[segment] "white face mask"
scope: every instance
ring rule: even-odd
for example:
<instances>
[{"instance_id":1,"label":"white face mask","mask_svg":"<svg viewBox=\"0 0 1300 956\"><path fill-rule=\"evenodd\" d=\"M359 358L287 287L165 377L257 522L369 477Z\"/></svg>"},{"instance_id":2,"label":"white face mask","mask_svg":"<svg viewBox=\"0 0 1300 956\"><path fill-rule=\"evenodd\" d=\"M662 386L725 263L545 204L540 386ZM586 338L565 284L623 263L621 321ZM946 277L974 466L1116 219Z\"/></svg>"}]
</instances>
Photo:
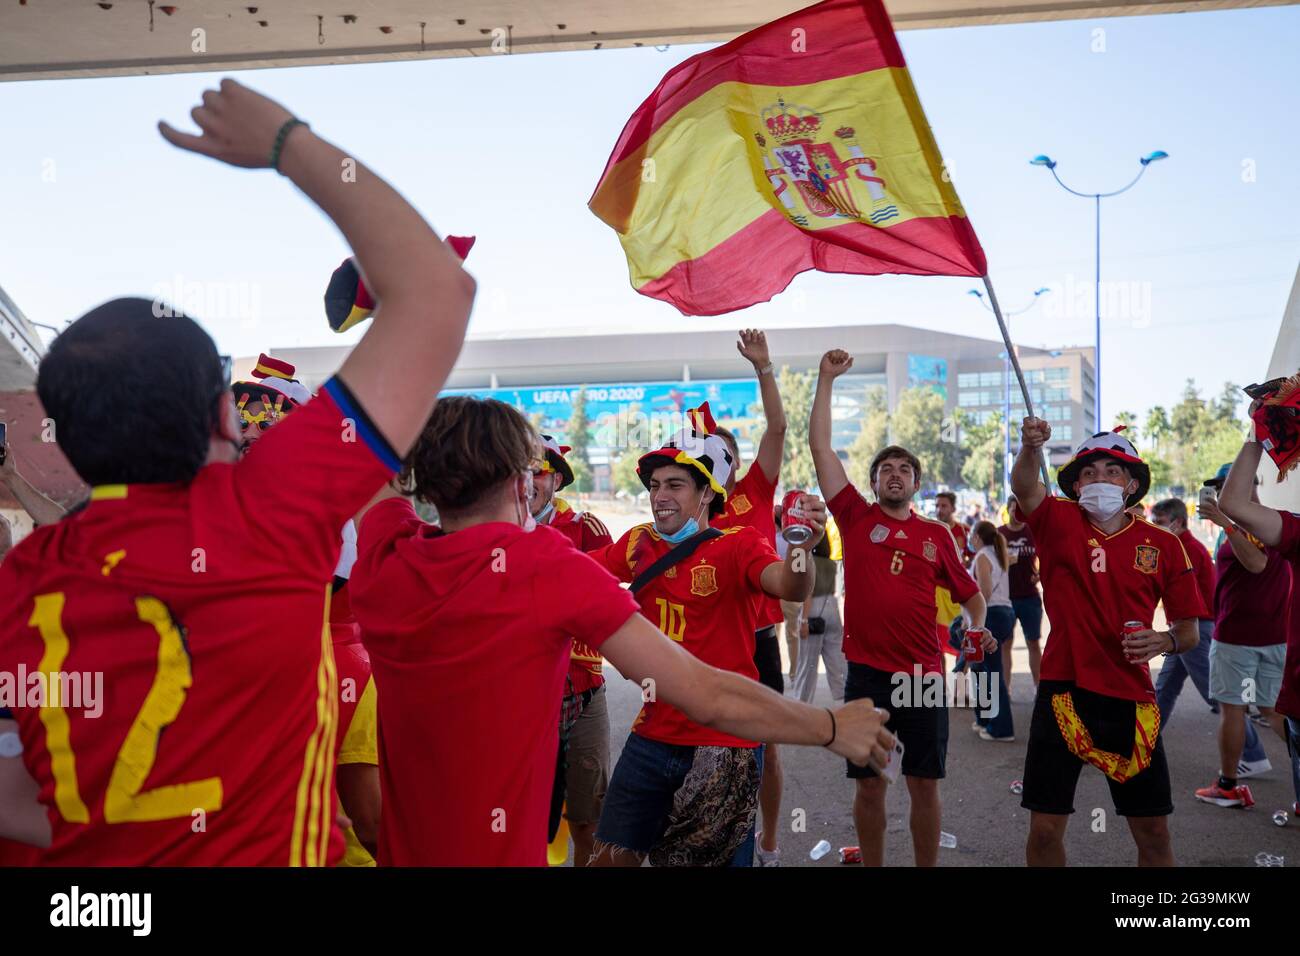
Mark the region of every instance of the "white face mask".
<instances>
[{"instance_id":1,"label":"white face mask","mask_svg":"<svg viewBox=\"0 0 1300 956\"><path fill-rule=\"evenodd\" d=\"M1080 491L1079 503L1093 519L1104 522L1112 518L1124 508L1125 500L1124 489L1108 482L1095 482L1086 486Z\"/></svg>"},{"instance_id":2,"label":"white face mask","mask_svg":"<svg viewBox=\"0 0 1300 956\"><path fill-rule=\"evenodd\" d=\"M518 506L517 515L521 528L526 532L533 532L538 525L531 512L531 500L533 488L530 473L526 478L522 489L523 501L516 500ZM518 517L521 510L523 517Z\"/></svg>"}]
</instances>

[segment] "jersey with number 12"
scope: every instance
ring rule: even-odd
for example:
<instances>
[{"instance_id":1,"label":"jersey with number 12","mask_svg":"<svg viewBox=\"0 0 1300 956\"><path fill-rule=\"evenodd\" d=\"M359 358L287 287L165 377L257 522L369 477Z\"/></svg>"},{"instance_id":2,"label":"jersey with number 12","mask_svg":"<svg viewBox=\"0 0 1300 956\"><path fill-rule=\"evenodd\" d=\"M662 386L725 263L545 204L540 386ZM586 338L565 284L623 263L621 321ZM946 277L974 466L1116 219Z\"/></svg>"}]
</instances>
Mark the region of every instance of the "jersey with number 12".
<instances>
[{"instance_id":1,"label":"jersey with number 12","mask_svg":"<svg viewBox=\"0 0 1300 956\"><path fill-rule=\"evenodd\" d=\"M398 460L337 378L316 398L263 437L238 464L208 464L190 483L105 486L95 489L87 508L28 536L0 567L0 671L64 675L46 684L69 692L11 709L23 742L23 758L50 813L54 840L41 861L47 865L324 865L343 850L335 819L334 752L338 710L337 675L327 623L329 587L339 552L339 529L390 476Z\"/></svg>"}]
</instances>

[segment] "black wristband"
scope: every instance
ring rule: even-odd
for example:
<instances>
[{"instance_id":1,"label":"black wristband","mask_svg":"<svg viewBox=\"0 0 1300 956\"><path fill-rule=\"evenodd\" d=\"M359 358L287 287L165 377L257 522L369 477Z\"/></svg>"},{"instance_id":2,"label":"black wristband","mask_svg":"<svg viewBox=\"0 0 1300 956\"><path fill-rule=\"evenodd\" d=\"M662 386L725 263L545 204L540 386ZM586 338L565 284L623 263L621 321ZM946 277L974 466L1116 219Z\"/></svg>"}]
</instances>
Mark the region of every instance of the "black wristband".
<instances>
[{"instance_id":1,"label":"black wristband","mask_svg":"<svg viewBox=\"0 0 1300 956\"><path fill-rule=\"evenodd\" d=\"M307 123L294 117L286 121L278 131L272 149L270 159L270 165L276 172L281 172L279 165L284 145L290 132L298 125L310 128Z\"/></svg>"},{"instance_id":2,"label":"black wristband","mask_svg":"<svg viewBox=\"0 0 1300 956\"><path fill-rule=\"evenodd\" d=\"M1176 636L1172 630L1168 632L1171 642L1171 650L1167 653L1175 655L1179 654L1178 646Z\"/></svg>"},{"instance_id":3,"label":"black wristband","mask_svg":"<svg viewBox=\"0 0 1300 956\"><path fill-rule=\"evenodd\" d=\"M829 708L825 708L831 719L832 725L832 734L830 739L823 747L829 747L834 743L837 735L837 729L836 720L833 711Z\"/></svg>"}]
</instances>

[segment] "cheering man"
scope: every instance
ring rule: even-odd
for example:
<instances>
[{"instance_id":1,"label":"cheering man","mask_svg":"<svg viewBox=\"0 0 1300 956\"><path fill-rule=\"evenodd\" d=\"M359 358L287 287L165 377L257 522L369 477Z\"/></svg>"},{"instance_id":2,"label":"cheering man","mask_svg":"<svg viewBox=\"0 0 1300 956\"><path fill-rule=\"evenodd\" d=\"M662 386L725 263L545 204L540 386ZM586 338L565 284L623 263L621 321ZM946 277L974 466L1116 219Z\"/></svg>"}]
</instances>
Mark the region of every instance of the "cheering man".
<instances>
[{"instance_id":1,"label":"cheering man","mask_svg":"<svg viewBox=\"0 0 1300 956\"><path fill-rule=\"evenodd\" d=\"M920 463L908 450L893 445L880 451L872 461L869 474L876 503L869 505L850 481L831 443L831 398L834 379L848 371L854 359L838 348L823 355L809 426L811 448L819 484L843 536L846 599L844 649L848 664L845 700L868 698L889 701L889 729L896 733L905 747L901 770L906 778L911 802L911 829L916 865L936 866L939 848L941 812L938 781L945 776L948 729L947 702L925 707L916 674L942 674L941 650L934 631L935 587L946 587L960 603L969 620L968 634L982 642L986 652L995 652L998 644L984 628L985 603L975 582L961 564L949 526L917 515L910 507L921 481ZM865 866L883 866L887 783L875 770L849 764L848 776L857 782L853 814ZM913 694L897 694L911 686Z\"/></svg>"},{"instance_id":2,"label":"cheering man","mask_svg":"<svg viewBox=\"0 0 1300 956\"><path fill-rule=\"evenodd\" d=\"M1066 498L1051 497L1038 479L1040 450L1051 435L1050 425L1038 418L1026 418L1022 427L1022 447L1012 471L1012 484L1019 511L1035 536L1046 607L1054 631L1043 655L1024 774L1022 806L1032 812L1026 854L1029 865L1065 865L1064 839L1078 778L1086 762L1105 773L1117 813L1127 818L1141 865L1174 865L1167 820L1173 808L1158 708L1147 662L1157 655L1187 652L1198 643L1197 619L1207 616L1189 557L1175 535L1125 512L1148 492L1151 473L1132 445L1118 432L1102 432L1085 441L1059 473L1058 482ZM1157 604L1162 601L1171 630L1157 632L1150 627ZM1135 621L1143 627L1125 635L1126 624Z\"/></svg>"},{"instance_id":3,"label":"cheering man","mask_svg":"<svg viewBox=\"0 0 1300 956\"><path fill-rule=\"evenodd\" d=\"M654 523L635 527L610 547L592 554L621 580L631 583L642 611L666 634L703 662L754 680L754 631L762 595L803 602L816 581L811 549L823 532L824 506L812 495L800 499L810 517L815 537L779 560L772 542L747 525L721 530L709 525L725 508L727 482L735 461L725 441L719 437L706 405L689 412L690 424L662 447L641 456L637 473L650 492ZM649 693L616 766L597 833L596 865L639 865L647 854L656 865L751 865L754 821L763 757L758 741L778 741L776 737L747 737L709 727Z\"/></svg>"},{"instance_id":4,"label":"cheering man","mask_svg":"<svg viewBox=\"0 0 1300 956\"><path fill-rule=\"evenodd\" d=\"M116 299L81 317L53 342L39 370L37 389L46 413L58 422L58 445L92 491L88 507L30 535L0 566L0 671L103 677L107 697L18 707L0 725L0 740L17 724L26 772L35 778L52 839L43 860L50 865L322 865L343 852L335 821L334 744L338 706L335 664L326 621L342 525L385 484L418 434L460 350L475 285L419 214L374 173L358 164L355 182L338 177L347 154L318 137L280 105L227 78L192 113L199 136L160 127L168 142L237 167L276 168L333 219L351 245L380 304L373 325L318 395L259 440L242 460L239 419L212 339L189 317L159 317L157 302ZM15 760L0 760L0 773L11 774ZM265 560L290 548L293 560Z\"/></svg>"}]
</instances>

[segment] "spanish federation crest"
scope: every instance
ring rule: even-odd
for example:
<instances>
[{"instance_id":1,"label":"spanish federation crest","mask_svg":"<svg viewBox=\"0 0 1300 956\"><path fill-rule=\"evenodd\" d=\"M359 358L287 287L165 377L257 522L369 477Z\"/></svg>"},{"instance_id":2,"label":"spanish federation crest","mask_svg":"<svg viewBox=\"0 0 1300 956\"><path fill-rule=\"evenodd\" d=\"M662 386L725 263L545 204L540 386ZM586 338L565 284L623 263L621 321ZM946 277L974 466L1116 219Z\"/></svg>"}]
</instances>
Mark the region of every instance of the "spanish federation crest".
<instances>
[{"instance_id":1,"label":"spanish federation crest","mask_svg":"<svg viewBox=\"0 0 1300 956\"><path fill-rule=\"evenodd\" d=\"M1141 545L1136 547L1135 564L1135 569L1146 574L1156 574L1158 570L1159 549L1153 546Z\"/></svg>"},{"instance_id":2,"label":"spanish federation crest","mask_svg":"<svg viewBox=\"0 0 1300 956\"><path fill-rule=\"evenodd\" d=\"M738 516L745 514L753 508L746 495L742 494L733 497L730 502L734 514Z\"/></svg>"},{"instance_id":3,"label":"spanish federation crest","mask_svg":"<svg viewBox=\"0 0 1300 956\"><path fill-rule=\"evenodd\" d=\"M900 217L899 207L890 200L876 162L865 154L855 127L844 125L834 131L833 138L822 130L823 115L809 107L789 104L782 98L761 111L761 121L773 143L761 131L754 134L769 184L785 215L798 226L808 227L814 219L848 221L880 226Z\"/></svg>"},{"instance_id":4,"label":"spanish federation crest","mask_svg":"<svg viewBox=\"0 0 1300 956\"><path fill-rule=\"evenodd\" d=\"M878 544L882 543L888 538L889 532L888 527L882 524L877 524L872 530L870 534L870 540L874 543Z\"/></svg>"},{"instance_id":5,"label":"spanish federation crest","mask_svg":"<svg viewBox=\"0 0 1300 956\"><path fill-rule=\"evenodd\" d=\"M691 594L701 597L706 597L718 591L716 580L716 570L712 565L702 564L691 569Z\"/></svg>"},{"instance_id":6,"label":"spanish federation crest","mask_svg":"<svg viewBox=\"0 0 1300 956\"><path fill-rule=\"evenodd\" d=\"M935 543L928 540L923 543L923 555L926 560L933 562L937 561L937 549Z\"/></svg>"}]
</instances>

